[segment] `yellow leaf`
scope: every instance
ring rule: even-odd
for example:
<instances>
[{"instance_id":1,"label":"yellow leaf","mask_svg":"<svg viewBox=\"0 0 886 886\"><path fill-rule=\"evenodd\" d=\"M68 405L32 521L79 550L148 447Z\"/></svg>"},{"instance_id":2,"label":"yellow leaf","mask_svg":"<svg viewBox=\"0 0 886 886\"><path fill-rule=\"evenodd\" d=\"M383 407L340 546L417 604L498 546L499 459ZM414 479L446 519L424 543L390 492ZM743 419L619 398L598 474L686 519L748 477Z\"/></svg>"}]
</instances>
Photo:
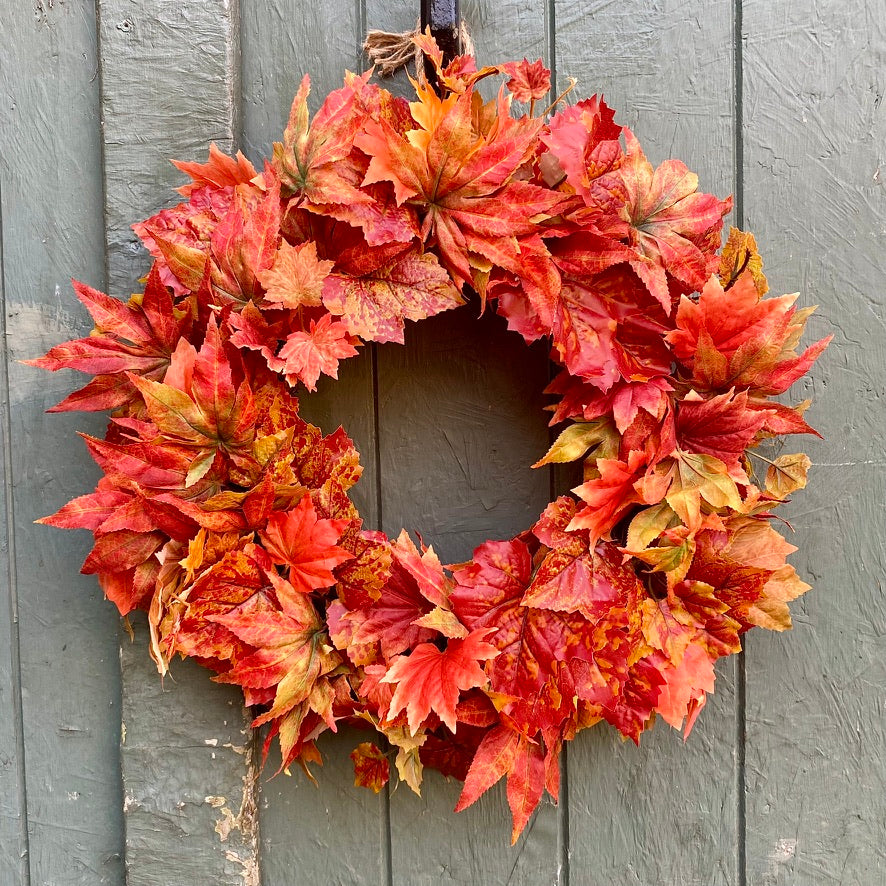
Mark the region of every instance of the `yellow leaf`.
<instances>
[{"instance_id":1,"label":"yellow leaf","mask_svg":"<svg viewBox=\"0 0 886 886\"><path fill-rule=\"evenodd\" d=\"M766 491L775 496L782 499L797 490L805 488L807 481L807 476L811 463L810 459L802 453L780 456L771 463L766 476Z\"/></svg>"},{"instance_id":2,"label":"yellow leaf","mask_svg":"<svg viewBox=\"0 0 886 886\"><path fill-rule=\"evenodd\" d=\"M589 422L577 422L564 429L544 457L531 467L536 468L552 463L565 463L574 461L584 456L592 448L605 443L607 453L616 446L617 436L608 420Z\"/></svg>"}]
</instances>

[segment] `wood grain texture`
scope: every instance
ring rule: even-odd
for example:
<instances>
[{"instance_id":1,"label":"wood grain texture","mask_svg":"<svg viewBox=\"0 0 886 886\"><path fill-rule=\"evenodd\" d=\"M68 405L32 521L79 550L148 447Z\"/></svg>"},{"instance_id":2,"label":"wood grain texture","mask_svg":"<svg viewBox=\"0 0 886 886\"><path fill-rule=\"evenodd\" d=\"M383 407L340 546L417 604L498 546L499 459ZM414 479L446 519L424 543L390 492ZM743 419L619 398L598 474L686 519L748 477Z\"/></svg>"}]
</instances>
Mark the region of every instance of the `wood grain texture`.
<instances>
[{"instance_id":1,"label":"wood grain texture","mask_svg":"<svg viewBox=\"0 0 886 886\"><path fill-rule=\"evenodd\" d=\"M258 763L240 688L210 684L206 669L191 661L175 661L163 682L155 675L144 675L144 662L149 660L147 626L143 613L133 615L134 642L121 630L121 665L124 676L122 742L126 836L126 886L166 886L171 883L259 886L257 791Z\"/></svg>"},{"instance_id":2,"label":"wood grain texture","mask_svg":"<svg viewBox=\"0 0 886 886\"><path fill-rule=\"evenodd\" d=\"M260 778L263 886L287 886L295 882L346 884L384 883L387 877L386 856L388 843L386 797L355 787L349 753L365 736L346 730L336 736L327 733L318 743L326 763L316 771L316 786L295 766L291 778L283 774L272 777L280 762L275 750ZM243 145L254 163L270 153L272 142L281 139L293 97L305 72L311 76L310 106L314 112L328 93L342 85L344 69L363 70L358 48L362 40L360 6L353 0L338 0L312 6L295 0L278 0L242 6L241 32L243 67ZM330 434L341 424L357 445L364 471L352 495L368 529L377 527L376 464L373 358L372 347L363 347L360 355L341 364L338 381L323 377L315 393L300 392L302 415Z\"/></svg>"},{"instance_id":3,"label":"wood grain texture","mask_svg":"<svg viewBox=\"0 0 886 886\"><path fill-rule=\"evenodd\" d=\"M210 141L216 141L223 150L230 150L238 129L239 55L236 34L237 0L191 0L181 3L123 0L99 0L102 56L102 91L109 281L112 293L128 296L149 266L149 258L130 225L181 199L172 189L182 183L182 174L171 165L169 158L204 161Z\"/></svg>"},{"instance_id":4,"label":"wood grain texture","mask_svg":"<svg viewBox=\"0 0 886 886\"><path fill-rule=\"evenodd\" d=\"M96 432L102 422L84 417L46 416L43 412L77 384L71 375L52 377L16 361L36 357L58 342L86 332L91 324L72 296L71 275L100 286L104 278L101 169L95 17L92 2L8 4L0 21L3 97L0 106L0 171L2 175L3 267L5 294L10 460L6 482L15 560L8 579L18 600L23 733L30 855L21 883L89 886L122 882L122 834L119 762L119 676L115 637L117 619L95 583L76 574L90 543L87 534L57 533L32 523L95 484L95 469L74 435L75 428ZM23 848L16 840L13 862ZM0 645L6 656L6 637Z\"/></svg>"},{"instance_id":5,"label":"wood grain texture","mask_svg":"<svg viewBox=\"0 0 886 886\"><path fill-rule=\"evenodd\" d=\"M736 739L739 712L734 692L736 669L734 659L719 663L717 689L686 744L662 722L635 749L601 725L576 739L569 756L570 883L574 886L648 884L724 886L739 883L738 762ZM734 187L733 3L696 0L635 0L619 3L557 1L555 16L558 83L562 90L569 75L579 79L578 96L601 92L617 112L616 120L633 128L653 164L675 156L699 173L700 187L724 196Z\"/></svg>"},{"instance_id":6,"label":"wood grain texture","mask_svg":"<svg viewBox=\"0 0 886 886\"><path fill-rule=\"evenodd\" d=\"M793 606L796 628L786 636L750 636L747 657L747 882L770 886L794 884L881 883L886 875L886 724L884 706L886 610L884 606L886 465L883 448L886 322L884 238L886 211L883 176L886 119L881 102L886 88L886 8L882 2L772 4L758 1L744 4L744 175L748 224L756 231L774 292L801 290L800 305L819 304L808 339L834 332L836 338L795 398L814 397L810 419L826 439L789 441L785 451L808 450L814 464L809 489L797 494L786 516L796 527L794 565L815 588Z\"/></svg>"},{"instance_id":7,"label":"wood grain texture","mask_svg":"<svg viewBox=\"0 0 886 886\"><path fill-rule=\"evenodd\" d=\"M385 345L378 348L379 448L382 528L395 537L404 526L433 546L445 563L469 559L475 546L488 539L509 538L529 527L550 499L550 474L529 468L548 447L543 391L549 375L545 348L528 349L519 336L507 332L504 321L490 314L479 320L477 303L406 327L406 346ZM509 847L510 815L501 784L470 809L456 816L452 811L462 786L430 772L420 799L402 785L390 795L392 883L401 884L500 883L546 884L558 882L558 810L544 802L516 847ZM462 3L462 14L477 48L480 63L544 56L547 5L543 2ZM368 26L400 31L413 27L416 7L413 3L367 3ZM446 835L429 840L428 834Z\"/></svg>"},{"instance_id":8,"label":"wood grain texture","mask_svg":"<svg viewBox=\"0 0 886 886\"><path fill-rule=\"evenodd\" d=\"M183 3L100 0L103 129L108 258L113 291L127 293L137 286L136 278L149 267L149 257L129 229L129 225L180 199L171 191L184 177L169 164L169 157L204 160L210 140L229 151L237 137L239 82L236 3L231 0ZM254 780L238 747L250 744L249 717L233 692L211 684L208 671L187 665L177 667L163 688L145 647L144 626L139 624L138 645L123 644L123 718L127 736L122 752L126 831L126 867L129 886L165 886L172 871L183 870L182 881L253 886L258 881L255 815L222 841L225 808L235 817L253 802ZM225 797L221 807L204 797ZM221 786L214 791L200 784Z\"/></svg>"},{"instance_id":9,"label":"wood grain texture","mask_svg":"<svg viewBox=\"0 0 886 886\"><path fill-rule=\"evenodd\" d=\"M12 483L13 471L13 443L11 437L6 324L7 312L2 263L2 194L0 194L0 318L0 441L2 452L4 478L0 516L0 572L6 581L6 589L0 604L0 848L0 881L15 886L23 886L28 876L28 851L24 743L22 713L22 692L20 676L20 644L18 618L18 590L15 560L14 504Z\"/></svg>"}]
</instances>

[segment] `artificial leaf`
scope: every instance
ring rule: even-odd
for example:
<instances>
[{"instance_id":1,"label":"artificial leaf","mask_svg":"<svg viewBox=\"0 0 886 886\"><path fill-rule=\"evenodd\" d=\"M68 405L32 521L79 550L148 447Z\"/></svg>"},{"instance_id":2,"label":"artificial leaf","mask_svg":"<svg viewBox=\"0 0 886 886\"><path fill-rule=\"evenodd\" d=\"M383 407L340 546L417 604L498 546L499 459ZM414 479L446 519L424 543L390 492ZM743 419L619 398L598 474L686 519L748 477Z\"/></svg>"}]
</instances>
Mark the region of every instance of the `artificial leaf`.
<instances>
[{"instance_id":1,"label":"artificial leaf","mask_svg":"<svg viewBox=\"0 0 886 886\"><path fill-rule=\"evenodd\" d=\"M283 240L278 249L272 266L262 271L257 275L260 283L266 289L264 301L286 308L296 309L302 306L320 306L324 281L334 266L334 262L318 259L316 242L310 241L294 246Z\"/></svg>"},{"instance_id":2,"label":"artificial leaf","mask_svg":"<svg viewBox=\"0 0 886 886\"><path fill-rule=\"evenodd\" d=\"M464 639L450 639L442 652L429 642L417 645L408 656L402 655L397 657L381 681L396 685L388 713L389 720L402 710L406 710L409 727L414 736L432 710L452 732L456 732L456 706L460 692L483 685L488 680L479 662L494 658L498 653L498 649L484 641L492 629L471 631Z\"/></svg>"},{"instance_id":3,"label":"artificial leaf","mask_svg":"<svg viewBox=\"0 0 886 886\"><path fill-rule=\"evenodd\" d=\"M318 519L310 496L304 495L294 509L284 512L276 511L268 518L267 525L259 534L263 544L274 562L287 567L290 582L297 591L306 594L315 589L331 586L335 581L332 570L354 556L336 544L350 521Z\"/></svg>"},{"instance_id":4,"label":"artificial leaf","mask_svg":"<svg viewBox=\"0 0 886 886\"><path fill-rule=\"evenodd\" d=\"M505 84L516 100L524 103L537 101L545 97L551 87L550 71L546 69L540 59L530 64L525 58L520 62L507 63L499 66L499 70L510 78Z\"/></svg>"},{"instance_id":5,"label":"artificial leaf","mask_svg":"<svg viewBox=\"0 0 886 886\"><path fill-rule=\"evenodd\" d=\"M300 379L309 391L315 390L316 383L321 373L338 378L338 361L358 354L356 348L350 343L346 324L332 319L331 314L324 314L319 321L311 320L309 331L297 331L290 333L277 355L282 363L282 370L288 382L293 385Z\"/></svg>"},{"instance_id":6,"label":"artificial leaf","mask_svg":"<svg viewBox=\"0 0 886 886\"><path fill-rule=\"evenodd\" d=\"M431 253L406 252L399 255L391 261L374 267L364 267L358 275L343 273L332 273L326 279L323 291L323 303L331 313L341 317L341 321L350 333L366 340L403 343L403 326L405 320L419 320L458 306L463 302L449 276Z\"/></svg>"},{"instance_id":7,"label":"artificial leaf","mask_svg":"<svg viewBox=\"0 0 886 886\"><path fill-rule=\"evenodd\" d=\"M811 460L803 453L778 456L769 466L766 476L766 491L782 500L792 493L806 486L808 470L811 466Z\"/></svg>"},{"instance_id":8,"label":"artificial leaf","mask_svg":"<svg viewBox=\"0 0 886 886\"><path fill-rule=\"evenodd\" d=\"M354 767L355 776L354 785L369 788L378 794L388 782L390 777L390 769L387 757L376 745L370 742L361 742L350 754Z\"/></svg>"}]
</instances>

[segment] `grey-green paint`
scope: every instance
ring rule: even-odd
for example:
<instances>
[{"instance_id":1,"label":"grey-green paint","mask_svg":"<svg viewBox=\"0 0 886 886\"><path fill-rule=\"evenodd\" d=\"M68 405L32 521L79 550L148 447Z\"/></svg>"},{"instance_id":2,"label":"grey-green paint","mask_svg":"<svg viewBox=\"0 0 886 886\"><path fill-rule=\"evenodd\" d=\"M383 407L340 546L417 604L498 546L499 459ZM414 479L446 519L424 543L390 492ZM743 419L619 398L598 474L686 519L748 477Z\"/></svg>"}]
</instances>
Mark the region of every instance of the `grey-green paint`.
<instances>
[{"instance_id":1,"label":"grey-green paint","mask_svg":"<svg viewBox=\"0 0 886 886\"><path fill-rule=\"evenodd\" d=\"M205 677L188 663L174 662L163 684L146 652L145 625L138 621L139 641L134 646L122 633L122 777L124 793L125 855L128 886L152 886L173 875L185 883L258 886L254 740L248 727L250 719L236 693L225 687L205 698ZM210 140L230 151L239 133L239 77L238 5L231 0L185 3L100 0L101 97L107 254L111 292L126 296L149 265L148 257L128 225L178 201L171 189L183 179L168 158L189 158L203 154Z\"/></svg>"},{"instance_id":2,"label":"grey-green paint","mask_svg":"<svg viewBox=\"0 0 886 886\"><path fill-rule=\"evenodd\" d=\"M127 226L175 198L167 189L181 180L166 157L200 158L211 138L258 161L281 131L302 73L312 73L314 108L344 70L362 68L359 46L365 27L410 28L418 4L369 0L233 2L6 0L0 27L0 150L4 319L4 533L0 538L8 579L0 614L0 882L11 886L121 884L145 886L339 884L596 884L774 886L881 882L886 864L886 740L884 736L884 457L881 439L884 396L883 113L886 2L734 0L462 1L481 61L543 55L554 67L560 89L576 75L579 95L601 89L656 162L675 155L699 172L702 188L735 194L761 244L774 290L801 289L801 304L821 303L813 331L836 330L835 344L805 386L826 441L800 441L817 463L812 488L799 495L789 514L798 529L795 564L817 589L794 606L796 630L787 636L751 635L745 659L719 668L718 689L687 744L660 727L637 749L598 727L570 746L562 806L544 805L515 849L507 847L508 815L500 789L458 817L450 812L459 788L431 773L422 799L403 788L376 796L353 787L348 751L363 736L348 731L321 744L327 758L315 789L300 772L270 778L275 760L254 784L254 751L236 695L185 663L162 684L146 657L143 623L131 645L93 582L76 574L89 540L30 523L91 486L97 473L74 439L74 428L101 431L99 417L42 415L75 383L15 363L89 326L67 287L71 274L125 297L147 265ZM551 478L527 468L548 439L539 408L546 370L543 354L525 350L494 321L463 309L408 329L406 346L368 348L302 406L328 432L342 422L357 442L366 469L356 491L367 525L421 530L449 560L465 557L477 541L524 527L547 500ZM121 660L124 734L121 759Z\"/></svg>"},{"instance_id":3,"label":"grey-green paint","mask_svg":"<svg viewBox=\"0 0 886 886\"><path fill-rule=\"evenodd\" d=\"M820 304L809 337L835 333L831 348L797 397L814 397L810 418L826 440L803 441L813 462L811 489L796 498L785 516L795 525L798 567L815 589L795 604L795 631L783 636L750 637L747 646L747 883L775 886L809 883L877 884L886 880L886 701L886 580L886 448L884 444L886 389L886 251L886 190L880 174L886 158L886 11L882 3L773 3L757 0L744 7L744 173L746 218L767 248L769 278L777 292L800 290L803 304Z\"/></svg>"},{"instance_id":4,"label":"grey-green paint","mask_svg":"<svg viewBox=\"0 0 886 886\"><path fill-rule=\"evenodd\" d=\"M608 730L596 729L570 747L569 766L570 882L575 886L675 883L720 886L739 883L741 846L737 730L740 714L735 688L737 660L733 658L718 663L717 687L688 742L661 723L635 747ZM733 17L733 1L681 2L674 0L575 3L558 0L556 5L557 71L561 89L569 76L579 78L582 92L599 90L638 136L653 164L675 156L699 174L701 189L725 195L736 185Z\"/></svg>"}]
</instances>

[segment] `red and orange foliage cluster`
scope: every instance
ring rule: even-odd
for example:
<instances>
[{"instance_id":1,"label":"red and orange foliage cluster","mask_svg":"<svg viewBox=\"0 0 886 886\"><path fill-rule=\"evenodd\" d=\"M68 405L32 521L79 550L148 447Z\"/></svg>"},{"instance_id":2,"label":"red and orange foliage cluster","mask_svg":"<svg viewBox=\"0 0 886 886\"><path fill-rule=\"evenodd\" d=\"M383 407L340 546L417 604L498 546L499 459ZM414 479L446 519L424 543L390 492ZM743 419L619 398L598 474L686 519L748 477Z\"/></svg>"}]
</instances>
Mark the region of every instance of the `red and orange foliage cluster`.
<instances>
[{"instance_id":1,"label":"red and orange foliage cluster","mask_svg":"<svg viewBox=\"0 0 886 886\"><path fill-rule=\"evenodd\" d=\"M307 77L295 98L286 132L262 170L211 147L208 163L177 163L192 181L180 190L186 201L134 226L155 260L143 292L122 302L77 283L76 292L96 322L93 335L55 347L34 365L87 371L95 377L55 409L112 410L106 439L84 438L104 474L95 492L72 501L44 523L93 531L96 542L82 569L95 574L120 611L148 610L153 655L162 672L174 655L195 657L226 683L237 683L281 747L284 766L317 760L316 737L343 722L371 725L383 736L381 747L365 741L353 753L358 782L379 791L389 778L389 760L416 791L426 765L463 780L462 809L504 776L517 836L546 790L556 799L561 744L603 719L636 742L657 716L688 732L714 685L714 662L741 649L741 635L754 625L780 631L791 625L786 603L808 589L784 558L794 549L772 527L772 509L804 484L809 460L802 454L751 460L748 451L770 436L811 432L801 413L772 399L806 373L827 342L796 350L809 310L795 310L793 295L770 299L752 235L733 230L720 253L722 220L732 204L697 191L697 177L675 159L653 169L633 136L597 96L542 116L533 111L549 90L549 73L537 62L477 70L470 56L443 66L434 44L419 38L439 72L440 91L421 84L411 104L354 74L309 119ZM541 464L581 460L585 478L573 497L558 497L520 537L483 543L469 562L445 568L431 549L366 528L347 493L362 471L353 444L341 428L328 437L299 417L294 387L310 389L366 342L403 342L404 320L419 320L460 304L467 287L528 341L547 338L560 371L551 385L554 424L567 423ZM498 72L510 77L494 100L483 101L476 83Z\"/></svg>"}]
</instances>

